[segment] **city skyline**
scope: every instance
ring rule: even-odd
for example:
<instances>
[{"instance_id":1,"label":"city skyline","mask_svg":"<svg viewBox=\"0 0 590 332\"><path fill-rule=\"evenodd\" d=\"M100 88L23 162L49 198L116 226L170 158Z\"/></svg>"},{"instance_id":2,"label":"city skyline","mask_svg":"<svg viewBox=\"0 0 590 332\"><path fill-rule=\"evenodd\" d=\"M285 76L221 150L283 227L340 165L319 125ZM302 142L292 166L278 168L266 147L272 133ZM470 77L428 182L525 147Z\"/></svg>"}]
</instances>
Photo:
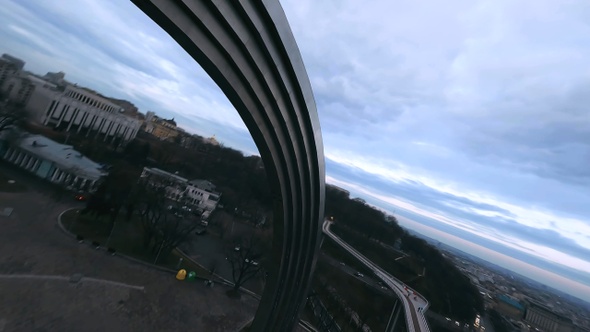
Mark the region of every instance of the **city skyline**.
<instances>
[{"instance_id":1,"label":"city skyline","mask_svg":"<svg viewBox=\"0 0 590 332\"><path fill-rule=\"evenodd\" d=\"M588 219L588 174L584 164L589 154L587 125L589 113L584 108L587 79L589 35L582 24L589 9L574 1L563 7L548 2L538 6L505 2L453 3L426 11L409 4L334 2L322 3L282 1L314 88L326 151L328 182L350 190L374 205L401 215L400 224L417 229L406 218L576 281L581 288L566 290L590 302L590 227ZM94 89L106 95L133 101L144 114L149 109L165 117L175 117L182 128L207 136L216 135L224 144L255 155L255 146L233 107L195 62L176 43L130 3L65 1L61 7L38 2L8 2L0 12L3 23L0 34L4 44L2 51L26 60L26 69L39 73L63 70L68 80Z\"/></svg>"}]
</instances>

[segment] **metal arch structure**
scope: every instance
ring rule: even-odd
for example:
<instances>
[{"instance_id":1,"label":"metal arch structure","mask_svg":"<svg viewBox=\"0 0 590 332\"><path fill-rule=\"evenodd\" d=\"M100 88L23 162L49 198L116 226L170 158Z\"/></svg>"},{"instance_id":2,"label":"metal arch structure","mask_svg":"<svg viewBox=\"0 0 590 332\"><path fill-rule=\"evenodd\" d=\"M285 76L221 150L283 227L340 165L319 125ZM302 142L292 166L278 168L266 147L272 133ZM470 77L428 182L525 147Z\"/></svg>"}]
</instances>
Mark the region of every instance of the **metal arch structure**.
<instances>
[{"instance_id":1,"label":"metal arch structure","mask_svg":"<svg viewBox=\"0 0 590 332\"><path fill-rule=\"evenodd\" d=\"M283 10L278 0L130 0L180 44L202 67L218 85L239 113L253 137L265 165L274 199L274 231L269 278L251 328L255 331L288 331L293 329L306 299L322 234L321 227L324 215L325 179L325 165L319 121L310 83L299 51Z\"/></svg>"}]
</instances>

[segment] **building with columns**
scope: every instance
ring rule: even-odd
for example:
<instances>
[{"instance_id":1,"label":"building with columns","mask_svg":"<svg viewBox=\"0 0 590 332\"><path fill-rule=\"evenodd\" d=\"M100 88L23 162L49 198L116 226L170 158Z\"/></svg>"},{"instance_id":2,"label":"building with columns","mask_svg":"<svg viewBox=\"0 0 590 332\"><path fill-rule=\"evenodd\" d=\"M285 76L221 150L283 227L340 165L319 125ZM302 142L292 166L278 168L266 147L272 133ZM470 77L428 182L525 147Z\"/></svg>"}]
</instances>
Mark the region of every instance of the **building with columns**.
<instances>
[{"instance_id":1,"label":"building with columns","mask_svg":"<svg viewBox=\"0 0 590 332\"><path fill-rule=\"evenodd\" d=\"M70 190L92 192L96 190L101 178L107 175L100 165L84 156L71 146L58 143L40 135L26 135L23 137L16 139L14 143L9 144L5 141L0 140L0 158L53 183L60 185Z\"/></svg>"},{"instance_id":2,"label":"building with columns","mask_svg":"<svg viewBox=\"0 0 590 332\"><path fill-rule=\"evenodd\" d=\"M140 119L123 115L124 108L104 97L92 91L72 85L67 85L61 88L56 88L46 85L37 85L28 101L26 108L36 121L59 130L71 131L91 137L99 138L106 142L110 142L118 138L124 141L128 141L134 139L143 121Z\"/></svg>"},{"instance_id":3,"label":"building with columns","mask_svg":"<svg viewBox=\"0 0 590 332\"><path fill-rule=\"evenodd\" d=\"M108 98L94 91L70 83L65 80L65 72L49 73L42 77L30 73L23 70L25 62L4 53L0 58L0 92L3 97L15 103L23 105L31 120L58 130L73 132L100 139L108 143L118 140L127 141L134 139L143 122L142 117L135 106L128 101Z\"/></svg>"}]
</instances>

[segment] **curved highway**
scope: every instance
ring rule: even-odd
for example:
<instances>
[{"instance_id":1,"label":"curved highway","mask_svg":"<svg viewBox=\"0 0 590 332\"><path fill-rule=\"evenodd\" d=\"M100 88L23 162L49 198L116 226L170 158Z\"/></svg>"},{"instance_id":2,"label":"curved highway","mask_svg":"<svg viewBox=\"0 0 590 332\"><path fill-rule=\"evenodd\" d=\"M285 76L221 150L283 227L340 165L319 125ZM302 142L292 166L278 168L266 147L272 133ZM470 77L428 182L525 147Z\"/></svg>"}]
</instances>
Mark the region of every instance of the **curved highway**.
<instances>
[{"instance_id":1,"label":"curved highway","mask_svg":"<svg viewBox=\"0 0 590 332\"><path fill-rule=\"evenodd\" d=\"M372 262L330 231L331 221L325 220L323 226L323 232L367 267L372 270L374 274L390 287L397 295L403 305L407 328L408 332L430 332L429 328L423 313L428 307L428 301L419 294Z\"/></svg>"}]
</instances>

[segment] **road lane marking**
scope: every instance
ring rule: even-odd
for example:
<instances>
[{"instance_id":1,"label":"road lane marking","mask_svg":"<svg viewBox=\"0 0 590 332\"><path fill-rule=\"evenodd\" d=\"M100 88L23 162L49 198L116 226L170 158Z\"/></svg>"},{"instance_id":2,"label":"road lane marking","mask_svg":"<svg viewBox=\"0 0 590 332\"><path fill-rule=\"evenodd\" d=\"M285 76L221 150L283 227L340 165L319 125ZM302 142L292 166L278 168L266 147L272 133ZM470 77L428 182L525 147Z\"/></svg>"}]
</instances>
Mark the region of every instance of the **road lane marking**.
<instances>
[{"instance_id":1,"label":"road lane marking","mask_svg":"<svg viewBox=\"0 0 590 332\"><path fill-rule=\"evenodd\" d=\"M18 274L0 274L0 279L26 279L49 280L57 280L71 282L71 276L49 275ZM120 282L103 279L94 278L90 277L82 277L79 282L89 281L109 285L121 287L134 289L142 291L146 290L144 286L133 285Z\"/></svg>"}]
</instances>

